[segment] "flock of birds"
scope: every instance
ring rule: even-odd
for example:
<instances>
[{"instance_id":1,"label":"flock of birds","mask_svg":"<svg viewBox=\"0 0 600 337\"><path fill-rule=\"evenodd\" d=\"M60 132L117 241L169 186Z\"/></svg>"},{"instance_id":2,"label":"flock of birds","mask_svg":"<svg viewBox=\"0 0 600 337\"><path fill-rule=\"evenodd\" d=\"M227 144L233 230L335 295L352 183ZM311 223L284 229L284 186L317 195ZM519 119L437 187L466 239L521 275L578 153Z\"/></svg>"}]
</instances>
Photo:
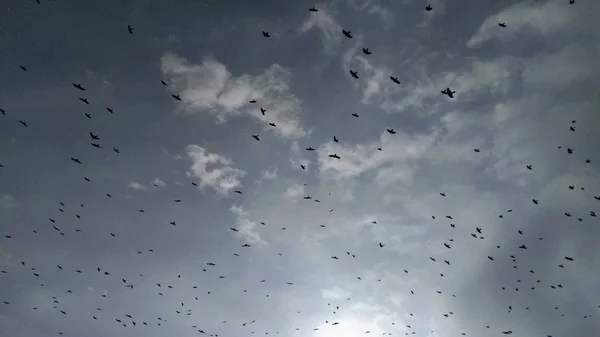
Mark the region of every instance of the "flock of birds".
<instances>
[{"instance_id":1,"label":"flock of birds","mask_svg":"<svg viewBox=\"0 0 600 337\"><path fill-rule=\"evenodd\" d=\"M90 315L90 320L110 320L125 327L142 327L152 325L161 326L168 323L167 315L172 314L192 316L194 310L185 308L193 306L188 303L182 302L180 307L172 313L165 313L165 317L140 317L127 313L116 316L112 313L104 312L100 300L94 314ZM110 271L98 266L92 270L87 270L74 266L64 266L59 262L54 267L61 272L78 274L87 273L94 273L108 277L112 277L121 281L124 287L131 289L136 288L136 282L117 275L112 275ZM530 278L528 286L520 286L522 279L516 279L516 285L509 287L517 291L529 289L531 291L544 287L554 290L569 286L561 283L544 283L539 279ZM66 236L67 231L82 232L81 228L71 226L69 221L61 222L57 216L48 216L49 226L48 230L62 236ZM66 300L63 294L57 294L48 299L53 309L68 319L69 314L61 305L64 301L73 300L73 296ZM41 281L38 287L44 287L44 274L26 261L20 261L20 266L31 274L27 277L35 277ZM218 336L218 327L212 326L203 326L191 325L199 333L214 337ZM513 264L513 268L517 269L518 253L509 254L503 253L499 250L497 255L486 257L491 261L495 261L505 255L509 256ZM103 149L102 138L94 132L89 132L90 146L97 149ZM165 283L156 283L154 291L157 296L166 296L168 290L175 287ZM476 226L470 236L476 239L484 239L484 229ZM26 238L17 237L9 233L1 233L2 240L26 240ZM201 271L208 273L214 273L211 269L217 265L213 262L206 262L206 266ZM451 99L457 94L448 87L440 92ZM68 207L63 201L58 201L58 212L63 213L67 212ZM72 83L73 88L81 93L86 92L86 88L80 83ZM575 260L569 256L564 256L564 263L557 264L556 268L565 268L565 264ZM453 215L446 215L450 228L456 229L457 224L453 222ZM455 242L453 238L449 238L442 245L449 250ZM333 326L343 324L343 322L333 319L329 319L324 322ZM80 214L84 208L84 204L79 204L79 210L74 212L77 219L83 218ZM351 31L343 29L340 33L349 39L353 38ZM495 327L504 335L514 334L512 330ZM71 157L70 160L77 165L84 165L83 161L76 157ZM516 308L508 306L508 312L515 310L528 311L530 307ZM43 233L48 234L46 230L31 229L34 236ZM358 72L350 69L350 74L355 80L360 78ZM410 329L405 335L415 335L416 333L411 326L407 324L406 329ZM91 105L90 101L84 96L78 99L85 105ZM398 77L390 76L389 79L400 86L401 82ZM570 132L576 131L576 122L574 119L569 127ZM245 327L251 327L257 320L240 323ZM362 48L363 54L367 56L373 54L369 48ZM336 160L344 160L338 154L334 153L328 156ZM334 315L341 311L340 305L333 305L336 308L331 310ZM320 199L314 199L310 196L304 196L303 199L319 203ZM525 250L530 248L523 244L517 247L525 255ZM451 311L439 314L447 318L455 314ZM183 101L179 94L172 94L172 98L178 101ZM29 127L28 121L18 120L22 127ZM3 300L2 303L7 306L20 304ZM127 25L128 34L134 34L133 26ZM266 39L271 36L269 32L263 30L262 34ZM574 149L568 147L566 151L569 156L574 153ZM392 135L396 134L395 129L387 128L387 132ZM379 242L378 249L385 249L386 243ZM198 295L190 297L190 301L200 301ZM112 232L106 233L115 239L119 233ZM588 217L596 217L596 213L590 209ZM0 109L1 116L6 116L8 112L4 109ZM503 28L507 27L505 22L499 22L498 27ZM21 71L29 71L25 65L19 65ZM83 176L84 181L91 183L92 179L87 176ZM492 329L493 323L484 324L486 329ZM259 134L252 134L253 139L260 141ZM0 270L0 275L9 274L9 270ZM10 164L0 163L0 168L10 167ZM114 109L107 107L105 110L114 115ZM538 199L532 198L531 202L535 205L539 204ZM433 6L427 5L424 10L429 11L433 10ZM121 153L119 149L113 147L112 151L117 154ZM73 290L65 289L65 294L73 294ZM85 117L91 120L92 114L86 112ZM258 100L254 99L247 103L251 104L257 104ZM578 216L577 221L584 221L585 216ZM450 260L444 259L444 264L451 266ZM318 8L312 7L309 12L318 12ZM307 147L305 151L315 151L314 147ZM339 142L338 136L332 136L335 143ZM261 114L266 115L266 109L260 108ZM250 248L251 244L243 244L242 248ZM571 213L565 211L564 216L572 217ZM525 165L528 170L533 170L532 165ZM529 274L535 274L535 269L529 269ZM438 262L435 258L430 256L429 259L433 262ZM162 85L169 86L165 80L161 80ZM231 227L231 232L238 232L237 228ZM347 252L347 255L356 258L355 254ZM235 194L242 194L242 190L235 190ZM110 198L114 197L110 193L106 193L106 197ZM174 199L174 203L180 203L182 199ZM334 260L339 260L339 256L330 256ZM585 159L586 164L591 164L591 159ZM525 235L522 230L518 230L518 235ZM358 118L359 114L352 112L352 116ZM474 148L474 153L480 153L480 149ZM392 332L383 332L383 335L392 335ZM144 213L145 209L137 209L139 213ZM286 282L288 286L293 286L294 282ZM442 192L439 197L446 197L446 193ZM411 295L416 295L414 290L409 290ZM198 187L198 183L190 182L193 186ZM176 226L177 222L173 221L169 225ZM594 196L594 199L600 201L600 196ZM513 209L508 209L505 213L512 213ZM560 316L566 316L566 312L560 312ZM576 186L570 185L569 189L574 190ZM32 311L38 310L38 307L31 307ZM222 275L216 276L220 279L226 278ZM10 272L21 273L22 271L14 270ZM147 249L147 252L154 252L154 249ZM574 4L575 0L570 0L569 4ZM269 123L272 127L276 127L275 123ZM177 275L176 279L181 279L182 275ZM437 294L442 294L441 290L436 290ZM501 289L507 291L508 285ZM582 317L588 319L592 314ZM498 218L503 218L504 214L500 214ZM496 245L497 249L501 249L501 245ZM557 305L554 310L561 310ZM197 289L194 285L190 291ZM145 251L137 251L139 255ZM233 256L241 256L235 252ZM328 307L332 307L331 303L327 303ZM255 331L247 331L252 335ZM260 225L267 226L262 221ZM410 270L404 270L407 275ZM100 296L106 298L106 293ZM371 332L365 330L365 335ZM58 331L59 336L64 332ZM267 280L260 280L261 284ZM315 326L312 330L319 330ZM432 219L437 219L433 214ZM444 273L439 273L442 278ZM361 281L361 276L356 278ZM374 220L372 224L378 224ZM544 240L541 236L538 240ZM300 331L300 327L294 329ZM377 150L383 151L382 147ZM141 278L145 276L140 273ZM562 149L562 145L557 148ZM302 164L302 169L306 168ZM352 300L347 297L347 301ZM264 332L266 336L269 332ZM548 337L553 336L549 333ZM41 2L36 0L37 4Z\"/></svg>"}]
</instances>

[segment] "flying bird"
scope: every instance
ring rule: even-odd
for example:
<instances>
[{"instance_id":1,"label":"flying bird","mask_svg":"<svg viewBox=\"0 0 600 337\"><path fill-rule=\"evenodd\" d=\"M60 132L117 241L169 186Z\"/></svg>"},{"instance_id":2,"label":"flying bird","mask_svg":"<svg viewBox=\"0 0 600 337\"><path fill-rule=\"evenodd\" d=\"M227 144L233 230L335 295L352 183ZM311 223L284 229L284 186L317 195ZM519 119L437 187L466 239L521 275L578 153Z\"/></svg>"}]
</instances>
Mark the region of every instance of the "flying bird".
<instances>
[{"instance_id":1,"label":"flying bird","mask_svg":"<svg viewBox=\"0 0 600 337\"><path fill-rule=\"evenodd\" d=\"M314 6L308 9L310 10L308 11L313 12L318 12L318 11Z\"/></svg>"},{"instance_id":2,"label":"flying bird","mask_svg":"<svg viewBox=\"0 0 600 337\"><path fill-rule=\"evenodd\" d=\"M346 37L351 39L352 38L353 38L351 34L351 31L342 30L342 32Z\"/></svg>"},{"instance_id":3,"label":"flying bird","mask_svg":"<svg viewBox=\"0 0 600 337\"><path fill-rule=\"evenodd\" d=\"M172 94L171 96L176 100L181 101L180 95L178 95Z\"/></svg>"},{"instance_id":4,"label":"flying bird","mask_svg":"<svg viewBox=\"0 0 600 337\"><path fill-rule=\"evenodd\" d=\"M430 11L434 8L430 5L427 5L425 8L426 11Z\"/></svg>"},{"instance_id":5,"label":"flying bird","mask_svg":"<svg viewBox=\"0 0 600 337\"><path fill-rule=\"evenodd\" d=\"M370 55L372 54L370 50L368 49L370 48L362 48L362 52L366 55Z\"/></svg>"},{"instance_id":6,"label":"flying bird","mask_svg":"<svg viewBox=\"0 0 600 337\"><path fill-rule=\"evenodd\" d=\"M265 38L269 38L270 36L270 34L268 32L264 31L262 33Z\"/></svg>"},{"instance_id":7,"label":"flying bird","mask_svg":"<svg viewBox=\"0 0 600 337\"><path fill-rule=\"evenodd\" d=\"M507 27L506 23L504 22L500 22L502 23L498 23L498 26L505 28Z\"/></svg>"},{"instance_id":8,"label":"flying bird","mask_svg":"<svg viewBox=\"0 0 600 337\"><path fill-rule=\"evenodd\" d=\"M386 129L387 132L391 134L396 134L396 131L393 129Z\"/></svg>"},{"instance_id":9,"label":"flying bird","mask_svg":"<svg viewBox=\"0 0 600 337\"><path fill-rule=\"evenodd\" d=\"M397 84L400 84L401 83L397 77L390 76L390 78L389 76L390 80Z\"/></svg>"},{"instance_id":10,"label":"flying bird","mask_svg":"<svg viewBox=\"0 0 600 337\"><path fill-rule=\"evenodd\" d=\"M446 89L440 92L445 95L446 95L450 98L454 98L454 95L455 91L451 91L450 88L446 88Z\"/></svg>"},{"instance_id":11,"label":"flying bird","mask_svg":"<svg viewBox=\"0 0 600 337\"><path fill-rule=\"evenodd\" d=\"M351 76L355 78L355 79L359 79L358 73L355 71L351 70L349 71L351 75Z\"/></svg>"},{"instance_id":12,"label":"flying bird","mask_svg":"<svg viewBox=\"0 0 600 337\"><path fill-rule=\"evenodd\" d=\"M81 84L72 83L73 86L77 89L81 91L85 91L86 90L85 88L81 86Z\"/></svg>"},{"instance_id":13,"label":"flying bird","mask_svg":"<svg viewBox=\"0 0 600 337\"><path fill-rule=\"evenodd\" d=\"M259 136L260 135L252 135L252 136L255 140L260 141Z\"/></svg>"},{"instance_id":14,"label":"flying bird","mask_svg":"<svg viewBox=\"0 0 600 337\"><path fill-rule=\"evenodd\" d=\"M133 34L133 29L129 24L127 27L129 33L132 34Z\"/></svg>"}]
</instances>

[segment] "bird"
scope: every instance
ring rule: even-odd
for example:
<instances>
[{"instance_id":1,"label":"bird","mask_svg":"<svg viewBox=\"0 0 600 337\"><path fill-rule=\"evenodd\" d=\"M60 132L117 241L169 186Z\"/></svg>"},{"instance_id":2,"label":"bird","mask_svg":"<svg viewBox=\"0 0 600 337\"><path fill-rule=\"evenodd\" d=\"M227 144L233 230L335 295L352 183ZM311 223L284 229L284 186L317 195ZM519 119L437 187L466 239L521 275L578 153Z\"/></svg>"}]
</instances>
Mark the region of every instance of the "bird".
<instances>
[{"instance_id":1,"label":"bird","mask_svg":"<svg viewBox=\"0 0 600 337\"><path fill-rule=\"evenodd\" d=\"M83 88L81 84L72 83L73 86L77 89L81 91L85 91L86 89L84 87Z\"/></svg>"},{"instance_id":2,"label":"bird","mask_svg":"<svg viewBox=\"0 0 600 337\"><path fill-rule=\"evenodd\" d=\"M94 133L90 132L89 134L92 140L98 140L100 139L99 136L95 135Z\"/></svg>"},{"instance_id":3,"label":"bird","mask_svg":"<svg viewBox=\"0 0 600 337\"><path fill-rule=\"evenodd\" d=\"M318 11L314 6L308 9L310 10L308 11L313 12L318 12Z\"/></svg>"},{"instance_id":4,"label":"bird","mask_svg":"<svg viewBox=\"0 0 600 337\"><path fill-rule=\"evenodd\" d=\"M265 31L262 32L262 33L265 38L269 38L270 37L270 33Z\"/></svg>"},{"instance_id":5,"label":"bird","mask_svg":"<svg viewBox=\"0 0 600 337\"><path fill-rule=\"evenodd\" d=\"M397 84L400 84L401 83L397 77L390 76L390 78L389 76L390 80Z\"/></svg>"},{"instance_id":6,"label":"bird","mask_svg":"<svg viewBox=\"0 0 600 337\"><path fill-rule=\"evenodd\" d=\"M366 55L370 55L373 53L368 49L370 48L362 48L362 52Z\"/></svg>"},{"instance_id":7,"label":"bird","mask_svg":"<svg viewBox=\"0 0 600 337\"><path fill-rule=\"evenodd\" d=\"M82 164L82 162L77 158L71 157L70 159L74 162L78 164Z\"/></svg>"},{"instance_id":8,"label":"bird","mask_svg":"<svg viewBox=\"0 0 600 337\"><path fill-rule=\"evenodd\" d=\"M355 71L351 70L349 71L352 77L356 79L359 79L358 73Z\"/></svg>"},{"instance_id":9,"label":"bird","mask_svg":"<svg viewBox=\"0 0 600 337\"><path fill-rule=\"evenodd\" d=\"M396 131L393 129L386 129L386 131L390 134L396 134Z\"/></svg>"},{"instance_id":10,"label":"bird","mask_svg":"<svg viewBox=\"0 0 600 337\"><path fill-rule=\"evenodd\" d=\"M266 110L262 108L260 108L260 109L261 113L264 117Z\"/></svg>"},{"instance_id":11,"label":"bird","mask_svg":"<svg viewBox=\"0 0 600 337\"><path fill-rule=\"evenodd\" d=\"M26 71L28 70L25 66L21 65L19 66L21 70Z\"/></svg>"},{"instance_id":12,"label":"bird","mask_svg":"<svg viewBox=\"0 0 600 337\"><path fill-rule=\"evenodd\" d=\"M78 99L87 105L89 105L89 100L88 102L87 98L81 98L81 97Z\"/></svg>"},{"instance_id":13,"label":"bird","mask_svg":"<svg viewBox=\"0 0 600 337\"><path fill-rule=\"evenodd\" d=\"M358 118L359 116L359 114L357 113L352 113L351 115L354 117Z\"/></svg>"},{"instance_id":14,"label":"bird","mask_svg":"<svg viewBox=\"0 0 600 337\"><path fill-rule=\"evenodd\" d=\"M427 5L425 8L426 11L430 11L434 8L430 5Z\"/></svg>"},{"instance_id":15,"label":"bird","mask_svg":"<svg viewBox=\"0 0 600 337\"><path fill-rule=\"evenodd\" d=\"M176 100L181 101L180 95L178 95L172 94L171 96Z\"/></svg>"},{"instance_id":16,"label":"bird","mask_svg":"<svg viewBox=\"0 0 600 337\"><path fill-rule=\"evenodd\" d=\"M339 139L335 136L333 136L333 141L337 143L339 142Z\"/></svg>"},{"instance_id":17,"label":"bird","mask_svg":"<svg viewBox=\"0 0 600 337\"><path fill-rule=\"evenodd\" d=\"M253 104L258 102L256 101L258 100L252 99L254 100L250 100L249 103Z\"/></svg>"},{"instance_id":18,"label":"bird","mask_svg":"<svg viewBox=\"0 0 600 337\"><path fill-rule=\"evenodd\" d=\"M255 140L260 141L259 136L260 135L252 135L252 136Z\"/></svg>"},{"instance_id":19,"label":"bird","mask_svg":"<svg viewBox=\"0 0 600 337\"><path fill-rule=\"evenodd\" d=\"M133 29L129 24L127 27L129 33L132 34L133 34Z\"/></svg>"},{"instance_id":20,"label":"bird","mask_svg":"<svg viewBox=\"0 0 600 337\"><path fill-rule=\"evenodd\" d=\"M23 125L24 127L28 127L28 125L25 121L19 120L19 123Z\"/></svg>"},{"instance_id":21,"label":"bird","mask_svg":"<svg viewBox=\"0 0 600 337\"><path fill-rule=\"evenodd\" d=\"M351 31L342 30L342 32L347 38L351 39L354 37L351 35Z\"/></svg>"},{"instance_id":22,"label":"bird","mask_svg":"<svg viewBox=\"0 0 600 337\"><path fill-rule=\"evenodd\" d=\"M330 158L341 159L337 154L332 154L334 155L329 155Z\"/></svg>"},{"instance_id":23,"label":"bird","mask_svg":"<svg viewBox=\"0 0 600 337\"><path fill-rule=\"evenodd\" d=\"M107 108L107 112L108 110L112 115L114 113L113 109L107 107L106 110Z\"/></svg>"},{"instance_id":24,"label":"bird","mask_svg":"<svg viewBox=\"0 0 600 337\"><path fill-rule=\"evenodd\" d=\"M276 124L271 122L268 124L273 127L276 127Z\"/></svg>"},{"instance_id":25,"label":"bird","mask_svg":"<svg viewBox=\"0 0 600 337\"><path fill-rule=\"evenodd\" d=\"M498 23L498 26L505 28L507 27L506 23L504 22L500 22L502 23Z\"/></svg>"},{"instance_id":26,"label":"bird","mask_svg":"<svg viewBox=\"0 0 600 337\"><path fill-rule=\"evenodd\" d=\"M311 147L309 147L304 150L308 151L315 151L315 149Z\"/></svg>"},{"instance_id":27,"label":"bird","mask_svg":"<svg viewBox=\"0 0 600 337\"><path fill-rule=\"evenodd\" d=\"M451 91L450 88L446 88L445 90L441 91L441 93L446 95L450 98L454 98L454 95L455 91Z\"/></svg>"}]
</instances>

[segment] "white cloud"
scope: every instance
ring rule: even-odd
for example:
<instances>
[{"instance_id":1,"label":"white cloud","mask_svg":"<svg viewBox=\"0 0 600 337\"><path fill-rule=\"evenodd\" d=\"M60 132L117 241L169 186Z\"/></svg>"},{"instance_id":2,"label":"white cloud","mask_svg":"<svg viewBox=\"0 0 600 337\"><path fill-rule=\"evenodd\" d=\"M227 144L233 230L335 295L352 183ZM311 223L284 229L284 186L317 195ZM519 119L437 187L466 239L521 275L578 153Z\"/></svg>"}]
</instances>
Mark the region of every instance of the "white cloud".
<instances>
[{"instance_id":1,"label":"white cloud","mask_svg":"<svg viewBox=\"0 0 600 337\"><path fill-rule=\"evenodd\" d=\"M291 93L290 83L292 75L290 71L278 65L274 64L257 77L245 74L235 77L227 70L226 66L210 57L205 57L201 65L193 64L186 59L167 52L161 59L162 71L168 77L171 84L170 89L175 93L179 94L182 100L181 109L186 113L191 114L206 111L215 116L219 122L226 122L229 118L243 115L250 116L260 121L265 125L264 130L269 130L284 138L296 139L306 135L300 118L301 112L301 101ZM259 108L266 108L266 116L262 115ZM256 104L247 103L253 99L258 100ZM275 123L276 127L268 126L269 121Z\"/></svg>"},{"instance_id":2,"label":"white cloud","mask_svg":"<svg viewBox=\"0 0 600 337\"><path fill-rule=\"evenodd\" d=\"M308 165L311 163L309 159L303 158L301 154L302 152L297 141L293 141L290 147L290 154L289 159L291 164L293 168L301 170L301 165L305 166L306 169L308 169Z\"/></svg>"},{"instance_id":3,"label":"white cloud","mask_svg":"<svg viewBox=\"0 0 600 337\"><path fill-rule=\"evenodd\" d=\"M4 193L0 198L0 207L5 208L12 208L17 206L18 204L15 198L9 193Z\"/></svg>"},{"instance_id":4,"label":"white cloud","mask_svg":"<svg viewBox=\"0 0 600 337\"><path fill-rule=\"evenodd\" d=\"M323 6L319 6L319 12L310 12L309 16L301 25L298 29L298 33L302 34L310 31L316 28L320 31L322 43L326 53L331 54L339 47L342 40L342 36L340 36L342 29L341 25L336 21L332 13L332 10Z\"/></svg>"},{"instance_id":5,"label":"white cloud","mask_svg":"<svg viewBox=\"0 0 600 337\"><path fill-rule=\"evenodd\" d=\"M366 144L344 145L339 143L329 142L322 145L317 150L320 173L329 178L336 180L343 180L357 177L367 172L372 171L385 165L402 165L402 168L391 166L378 173L378 181L389 183L403 178L410 179L410 174L409 162L420 158L427 150L435 139L435 134L427 135L413 135L400 131L393 135L389 135L384 130L379 141ZM341 159L329 158L330 154L337 154ZM378 151L378 147L382 147L382 151ZM403 174L398 173L404 170Z\"/></svg>"},{"instance_id":6,"label":"white cloud","mask_svg":"<svg viewBox=\"0 0 600 337\"><path fill-rule=\"evenodd\" d=\"M278 174L278 169L276 168L274 168L270 170L269 169L261 170L261 178L265 180L274 180L277 178Z\"/></svg>"},{"instance_id":7,"label":"white cloud","mask_svg":"<svg viewBox=\"0 0 600 337\"><path fill-rule=\"evenodd\" d=\"M225 157L215 153L210 153L205 149L197 145L187 145L186 150L188 157L193 161L189 174L200 181L199 187L202 188L208 187L213 189L221 195L227 195L236 188L241 186L240 178L247 174L243 170L233 167L233 163L231 159Z\"/></svg>"},{"instance_id":8,"label":"white cloud","mask_svg":"<svg viewBox=\"0 0 600 337\"><path fill-rule=\"evenodd\" d=\"M257 223L251 220L250 220L248 212L245 211L242 206L234 205L230 208L231 212L236 215L236 220L235 227L238 232L234 232L236 236L240 237L250 244L257 244L266 245L267 243L263 240L258 232L257 227Z\"/></svg>"},{"instance_id":9,"label":"white cloud","mask_svg":"<svg viewBox=\"0 0 600 337\"><path fill-rule=\"evenodd\" d=\"M568 8L563 2L555 1L550 1L538 2L529 0L523 1L508 7L502 11L487 18L481 25L476 32L467 43L467 47L475 47L491 39L499 39L506 40L514 38L516 35L525 33L525 28L540 34L546 35L561 30L567 30L575 21L577 10L573 8ZM507 28L502 28L497 25L501 22L506 22Z\"/></svg>"},{"instance_id":10,"label":"white cloud","mask_svg":"<svg viewBox=\"0 0 600 337\"><path fill-rule=\"evenodd\" d=\"M137 182L133 181L129 183L128 186L133 189L136 190L140 191L141 190L146 190L147 188L147 187Z\"/></svg>"},{"instance_id":11,"label":"white cloud","mask_svg":"<svg viewBox=\"0 0 600 337\"><path fill-rule=\"evenodd\" d=\"M160 178L156 177L151 183L153 186L158 187L162 187L166 186L166 183L162 180Z\"/></svg>"},{"instance_id":12,"label":"white cloud","mask_svg":"<svg viewBox=\"0 0 600 337\"><path fill-rule=\"evenodd\" d=\"M293 185L288 187L284 193L284 197L291 199L296 199L305 195L305 189L303 185L297 184L293 184Z\"/></svg>"}]
</instances>

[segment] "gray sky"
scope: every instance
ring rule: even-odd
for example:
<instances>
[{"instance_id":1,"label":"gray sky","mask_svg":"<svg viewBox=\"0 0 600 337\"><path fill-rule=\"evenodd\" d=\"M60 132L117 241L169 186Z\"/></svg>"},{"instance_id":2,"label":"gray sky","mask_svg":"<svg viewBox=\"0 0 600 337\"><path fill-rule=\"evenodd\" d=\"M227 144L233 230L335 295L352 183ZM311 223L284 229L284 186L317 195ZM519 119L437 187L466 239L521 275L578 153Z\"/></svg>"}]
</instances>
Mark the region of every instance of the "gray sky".
<instances>
[{"instance_id":1,"label":"gray sky","mask_svg":"<svg viewBox=\"0 0 600 337\"><path fill-rule=\"evenodd\" d=\"M511 330L514 337L591 336L600 329L600 224L594 212L600 212L599 135L600 99L599 1L506 1L334 0L322 3L299 1L129 1L5 0L0 7L0 186L0 334L13 337L63 336L257 336L320 337L377 335L446 337L459 336L499 336ZM455 98L439 93L449 86ZM341 33L350 29L351 40Z\"/></svg>"}]
</instances>

